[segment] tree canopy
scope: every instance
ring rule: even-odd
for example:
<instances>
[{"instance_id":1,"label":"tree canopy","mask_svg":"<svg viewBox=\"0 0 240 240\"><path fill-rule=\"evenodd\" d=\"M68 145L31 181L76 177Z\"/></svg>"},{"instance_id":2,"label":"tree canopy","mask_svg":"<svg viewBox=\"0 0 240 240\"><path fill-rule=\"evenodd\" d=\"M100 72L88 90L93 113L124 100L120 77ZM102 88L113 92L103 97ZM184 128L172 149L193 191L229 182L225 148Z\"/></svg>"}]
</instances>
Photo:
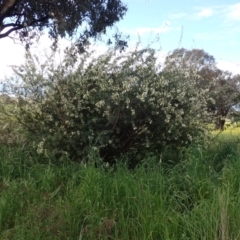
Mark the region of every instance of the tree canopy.
<instances>
[{"instance_id":1,"label":"tree canopy","mask_svg":"<svg viewBox=\"0 0 240 240\"><path fill-rule=\"evenodd\" d=\"M164 68L165 70L184 69L188 72L191 71L195 71L199 76L196 80L196 84L195 84L197 88L206 88L207 85L210 90L210 97L214 100L214 104L212 101L208 101L208 108L215 118L215 123L216 127L223 130L226 118L229 112L232 107L239 103L240 99L240 90L239 85L240 79L240 75L234 75L229 72L221 70L217 68L215 58L211 55L201 49L195 49L189 50L182 48L173 51L166 59Z\"/></svg>"},{"instance_id":2,"label":"tree canopy","mask_svg":"<svg viewBox=\"0 0 240 240\"><path fill-rule=\"evenodd\" d=\"M200 71L205 68L215 68L216 66L215 58L203 50L201 49L194 49L190 50L182 48L180 49L176 49L170 54L166 57L165 64L165 69L169 69L175 67L181 68L192 67L198 71Z\"/></svg>"},{"instance_id":3,"label":"tree canopy","mask_svg":"<svg viewBox=\"0 0 240 240\"><path fill-rule=\"evenodd\" d=\"M127 6L123 4L120 0L38 0L40 1L33 0L0 0L0 39L10 36L11 33L15 32L20 40L28 43L33 39L40 37L44 29L48 29L49 36L55 40L58 36L63 37L67 36L71 37L77 35L79 42L83 43L89 38L96 38L99 34L104 33L107 27L111 27L124 16L127 10ZM80 25L82 28L79 32Z\"/></svg>"}]
</instances>

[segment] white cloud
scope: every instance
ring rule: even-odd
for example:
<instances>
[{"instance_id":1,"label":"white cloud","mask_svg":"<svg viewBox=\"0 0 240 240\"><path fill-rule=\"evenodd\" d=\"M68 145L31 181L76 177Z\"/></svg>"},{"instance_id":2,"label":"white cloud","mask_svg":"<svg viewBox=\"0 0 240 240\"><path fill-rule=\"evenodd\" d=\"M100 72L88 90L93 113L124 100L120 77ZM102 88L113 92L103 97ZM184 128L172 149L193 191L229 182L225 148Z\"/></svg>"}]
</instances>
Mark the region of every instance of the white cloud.
<instances>
[{"instance_id":1,"label":"white cloud","mask_svg":"<svg viewBox=\"0 0 240 240\"><path fill-rule=\"evenodd\" d=\"M142 36L150 33L157 34L164 33L169 31L173 29L170 27L171 23L170 21L166 21L161 25L163 26L157 27L147 27L129 28L121 28L120 30L125 33L128 34L133 35L137 35Z\"/></svg>"},{"instance_id":2,"label":"white cloud","mask_svg":"<svg viewBox=\"0 0 240 240\"><path fill-rule=\"evenodd\" d=\"M197 33L196 35L195 33L195 38L201 40L211 41L215 41L217 40L218 42L222 40L225 40L227 37L227 35L223 33L222 34L218 33Z\"/></svg>"},{"instance_id":3,"label":"white cloud","mask_svg":"<svg viewBox=\"0 0 240 240\"><path fill-rule=\"evenodd\" d=\"M0 80L12 75L14 73L13 72L10 66L13 65L18 65L24 64L25 60L25 49L24 45L19 43L19 41L17 44L13 42L10 38L4 38L0 40L0 55L1 53L0 62ZM46 59L46 55L47 55L51 52L50 48L52 44L52 42L48 36L47 34L42 36L41 37L39 41L39 42L33 44L30 49L32 53L37 55L41 61L45 62L43 61ZM61 50L65 49L69 44L70 46L70 41L69 41L65 39L60 39L59 41L59 45ZM57 62L61 61L63 57L63 51L60 51L60 52L56 58Z\"/></svg>"},{"instance_id":4,"label":"white cloud","mask_svg":"<svg viewBox=\"0 0 240 240\"><path fill-rule=\"evenodd\" d=\"M136 28L134 32L136 33L134 34L137 34L141 36L142 35L149 33L155 33L155 34L167 32L171 29L169 27L165 27L151 28L146 28L148 27L144 28L145 27L141 28Z\"/></svg>"},{"instance_id":5,"label":"white cloud","mask_svg":"<svg viewBox=\"0 0 240 240\"><path fill-rule=\"evenodd\" d=\"M12 73L12 71L10 67L8 66L13 65L18 65L24 62L24 46L14 43L11 39L7 38L4 38L0 40L0 56L1 54L0 61L0 70L1 68L0 74L0 78L1 78Z\"/></svg>"},{"instance_id":6,"label":"white cloud","mask_svg":"<svg viewBox=\"0 0 240 240\"><path fill-rule=\"evenodd\" d=\"M187 17L187 14L182 12L180 13L174 14L170 14L169 17L171 19L180 19L185 17L186 15Z\"/></svg>"},{"instance_id":7,"label":"white cloud","mask_svg":"<svg viewBox=\"0 0 240 240\"><path fill-rule=\"evenodd\" d=\"M213 15L213 11L209 8L206 8L197 13L197 18L199 19L203 18L210 17Z\"/></svg>"},{"instance_id":8,"label":"white cloud","mask_svg":"<svg viewBox=\"0 0 240 240\"><path fill-rule=\"evenodd\" d=\"M15 65L20 66L18 65L24 64L25 60L25 50L24 45L16 44L9 38L4 38L0 40L0 81L7 77L12 76L13 72L10 66ZM33 44L30 49L32 53L37 55L39 59L43 64L47 58L45 57L51 53L51 48L52 42L47 34L41 37L38 43ZM63 60L64 54L64 49L71 44L71 41L64 39L59 39L59 54L56 55L54 59L55 63L58 64ZM98 45L93 44L90 49L96 52L94 56L98 56L105 53L108 48L104 44Z\"/></svg>"},{"instance_id":9,"label":"white cloud","mask_svg":"<svg viewBox=\"0 0 240 240\"><path fill-rule=\"evenodd\" d=\"M226 13L227 11L226 15L229 20L239 21L240 19L240 3L236 3L238 4L229 5L227 8Z\"/></svg>"},{"instance_id":10,"label":"white cloud","mask_svg":"<svg viewBox=\"0 0 240 240\"><path fill-rule=\"evenodd\" d=\"M232 62L225 60L220 60L217 62L217 66L220 70L221 69L225 71L229 71L233 73L234 74L240 74L240 62L238 63Z\"/></svg>"},{"instance_id":11,"label":"white cloud","mask_svg":"<svg viewBox=\"0 0 240 240\"><path fill-rule=\"evenodd\" d=\"M234 40L231 40L230 43L231 46L234 46L238 45L238 42Z\"/></svg>"}]
</instances>

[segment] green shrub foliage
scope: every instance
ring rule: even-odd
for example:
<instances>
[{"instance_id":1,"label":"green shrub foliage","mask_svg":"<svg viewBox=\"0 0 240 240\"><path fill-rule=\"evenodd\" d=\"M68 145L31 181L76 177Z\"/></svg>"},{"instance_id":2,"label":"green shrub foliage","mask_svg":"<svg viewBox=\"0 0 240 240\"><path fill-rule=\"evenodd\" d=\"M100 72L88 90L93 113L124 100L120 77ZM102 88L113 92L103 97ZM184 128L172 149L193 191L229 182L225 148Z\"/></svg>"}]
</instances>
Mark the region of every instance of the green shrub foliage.
<instances>
[{"instance_id":1,"label":"green shrub foliage","mask_svg":"<svg viewBox=\"0 0 240 240\"><path fill-rule=\"evenodd\" d=\"M161 151L167 146L181 147L203 138L206 133L203 123L206 119L206 102L208 90L200 89L195 87L196 73L192 71L171 70L163 72L157 62L156 51L150 48L141 50L137 49L130 52L119 53L114 49L110 49L103 55L96 57L96 52L87 51L81 55L74 54L74 47L66 49L63 61L57 65L53 57L49 57L44 64L40 64L37 58L28 53L26 57L26 64L19 68L15 67L14 71L21 80L17 89L15 83L15 94L22 95L18 102L17 115L18 120L26 127L32 137L39 153L56 158L66 155L75 161L83 161L92 150L96 151L103 158L108 161L123 154L141 153L145 151Z\"/></svg>"}]
</instances>

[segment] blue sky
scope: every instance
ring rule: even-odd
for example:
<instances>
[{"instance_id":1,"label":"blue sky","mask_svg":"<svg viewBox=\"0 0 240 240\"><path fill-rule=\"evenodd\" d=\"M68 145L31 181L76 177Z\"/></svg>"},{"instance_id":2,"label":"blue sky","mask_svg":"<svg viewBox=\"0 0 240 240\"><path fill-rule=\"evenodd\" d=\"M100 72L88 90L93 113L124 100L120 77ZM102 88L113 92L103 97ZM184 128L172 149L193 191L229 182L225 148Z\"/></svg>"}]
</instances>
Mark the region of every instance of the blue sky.
<instances>
[{"instance_id":1,"label":"blue sky","mask_svg":"<svg viewBox=\"0 0 240 240\"><path fill-rule=\"evenodd\" d=\"M158 33L160 36L160 43L158 44L162 49L162 51L166 53L179 47L183 47L188 49L195 48L203 49L210 54L214 56L220 67L236 71L240 73L240 1L226 0L187 0L183 1L173 0L164 1L158 0L122 0L128 7L128 11L123 20L116 24L120 31L130 35L130 40L134 42L139 35L145 44L149 43Z\"/></svg>"},{"instance_id":2,"label":"blue sky","mask_svg":"<svg viewBox=\"0 0 240 240\"><path fill-rule=\"evenodd\" d=\"M240 73L240 1L228 0L186 0L182 1L176 0L121 0L128 5L128 10L123 19L115 25L123 34L130 35L130 40L129 45L135 45L139 35L144 47L159 35L159 42L152 46L161 47L162 59L170 51L180 47L189 49L196 48L204 49L205 51L214 56L218 63L218 67L224 70L229 70L235 73ZM0 78L3 74L8 72L6 66L10 64L19 64L23 62L24 48L18 44L14 44L10 38L0 40L0 51L2 56L0 59ZM46 47L49 43L46 35L40 43L35 46L35 50L38 51L42 48ZM107 35L111 38L114 28L107 31Z\"/></svg>"}]
</instances>

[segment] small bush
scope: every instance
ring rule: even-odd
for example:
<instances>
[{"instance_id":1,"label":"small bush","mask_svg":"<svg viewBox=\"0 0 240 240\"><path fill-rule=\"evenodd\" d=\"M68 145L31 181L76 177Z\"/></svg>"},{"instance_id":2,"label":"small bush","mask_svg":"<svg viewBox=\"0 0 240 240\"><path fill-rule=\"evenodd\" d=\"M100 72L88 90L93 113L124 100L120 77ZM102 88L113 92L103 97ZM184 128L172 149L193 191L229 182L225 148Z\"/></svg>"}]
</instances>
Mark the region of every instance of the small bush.
<instances>
[{"instance_id":1,"label":"small bush","mask_svg":"<svg viewBox=\"0 0 240 240\"><path fill-rule=\"evenodd\" d=\"M94 58L94 53L89 51L79 56L74 54L74 48L70 48L65 51L65 58L59 65L55 66L53 58L48 58L47 63L41 64L28 52L26 56L26 64L18 68L14 68L16 75L22 80L13 93L19 95L18 107L15 113L20 121L30 134L40 154L57 158L66 156L75 161L81 161L86 160L89 153L94 149L105 161L110 161L123 154L144 154L145 151L159 153L167 146L180 147L205 138L206 131L203 123L207 118L206 107L207 90L195 88L195 80L197 76L192 70L188 72L179 70L161 71L161 66L157 64L156 51L150 48L119 54L113 49L109 49L105 54Z\"/></svg>"},{"instance_id":2,"label":"small bush","mask_svg":"<svg viewBox=\"0 0 240 240\"><path fill-rule=\"evenodd\" d=\"M16 146L25 141L24 130L19 124L16 120L16 115L8 114L13 111L16 106L16 103L14 99L5 94L2 95L0 95L0 143L1 145L10 146Z\"/></svg>"}]
</instances>

